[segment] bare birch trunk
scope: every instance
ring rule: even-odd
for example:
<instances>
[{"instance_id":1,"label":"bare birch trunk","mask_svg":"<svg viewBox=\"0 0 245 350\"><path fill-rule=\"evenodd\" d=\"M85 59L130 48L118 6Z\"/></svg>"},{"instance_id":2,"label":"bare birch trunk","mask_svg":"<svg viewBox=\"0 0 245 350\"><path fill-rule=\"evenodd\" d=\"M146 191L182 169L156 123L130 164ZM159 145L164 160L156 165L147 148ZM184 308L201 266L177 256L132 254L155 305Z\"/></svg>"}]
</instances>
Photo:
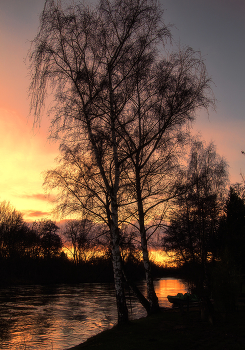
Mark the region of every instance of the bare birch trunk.
<instances>
[{"instance_id":1,"label":"bare birch trunk","mask_svg":"<svg viewBox=\"0 0 245 350\"><path fill-rule=\"evenodd\" d=\"M119 243L118 217L117 207L116 203L112 203L111 210L111 223L110 227L111 233L111 240L112 260L114 276L114 282L116 294L116 298L118 314L118 324L120 324L128 322L128 311L126 303L126 299L124 291L123 280L123 270L120 250Z\"/></svg>"},{"instance_id":2,"label":"bare birch trunk","mask_svg":"<svg viewBox=\"0 0 245 350\"><path fill-rule=\"evenodd\" d=\"M150 305L150 307L151 313L159 310L158 298L155 292L152 276L151 272L151 268L149 258L147 242L145 226L144 217L143 203L142 199L140 181L140 175L136 170L136 183L137 195L138 213L140 229L141 241L141 247L143 256L143 260L145 272L147 287L147 295Z\"/></svg>"},{"instance_id":3,"label":"bare birch trunk","mask_svg":"<svg viewBox=\"0 0 245 350\"><path fill-rule=\"evenodd\" d=\"M141 245L143 256L143 260L146 278L147 288L147 296L150 304L151 312L155 312L159 310L158 298L155 292L153 281L150 264L148 250L146 236L145 229L143 226L141 229Z\"/></svg>"}]
</instances>

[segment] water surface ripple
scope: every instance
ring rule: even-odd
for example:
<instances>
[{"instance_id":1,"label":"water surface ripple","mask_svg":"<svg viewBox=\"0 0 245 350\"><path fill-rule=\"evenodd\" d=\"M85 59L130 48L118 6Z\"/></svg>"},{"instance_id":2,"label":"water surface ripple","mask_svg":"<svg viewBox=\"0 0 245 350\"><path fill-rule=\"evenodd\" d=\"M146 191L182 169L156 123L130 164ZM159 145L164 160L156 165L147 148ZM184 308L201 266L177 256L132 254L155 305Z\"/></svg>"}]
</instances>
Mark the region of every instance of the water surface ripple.
<instances>
[{"instance_id":1,"label":"water surface ripple","mask_svg":"<svg viewBox=\"0 0 245 350\"><path fill-rule=\"evenodd\" d=\"M91 284L84 283L77 285L61 285L43 286L39 285L21 286L14 286L0 289L0 349L5 350L63 350L76 345L82 342L103 330L112 326L116 323L117 317L114 288L113 284L99 284L95 283ZM169 294L175 294L186 291L186 287L183 281L172 278L162 279L155 282L156 291L161 306L171 307L166 297ZM135 298L129 293L127 293L127 298L130 315L131 318L139 318L146 315L145 311ZM146 289L145 282L138 285L145 295Z\"/></svg>"}]
</instances>

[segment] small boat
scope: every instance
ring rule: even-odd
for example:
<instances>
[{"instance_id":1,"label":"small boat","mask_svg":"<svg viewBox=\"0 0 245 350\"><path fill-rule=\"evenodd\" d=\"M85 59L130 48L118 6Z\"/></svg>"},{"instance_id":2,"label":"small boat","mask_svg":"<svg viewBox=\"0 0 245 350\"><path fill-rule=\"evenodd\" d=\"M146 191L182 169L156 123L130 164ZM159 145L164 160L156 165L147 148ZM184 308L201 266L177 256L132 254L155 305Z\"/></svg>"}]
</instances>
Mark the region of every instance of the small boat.
<instances>
[{"instance_id":1,"label":"small boat","mask_svg":"<svg viewBox=\"0 0 245 350\"><path fill-rule=\"evenodd\" d=\"M194 294L187 293L183 294L182 293L178 293L176 296L172 296L168 295L167 297L169 302L179 306L184 305L188 305L190 304L199 302L199 301L198 297Z\"/></svg>"}]
</instances>

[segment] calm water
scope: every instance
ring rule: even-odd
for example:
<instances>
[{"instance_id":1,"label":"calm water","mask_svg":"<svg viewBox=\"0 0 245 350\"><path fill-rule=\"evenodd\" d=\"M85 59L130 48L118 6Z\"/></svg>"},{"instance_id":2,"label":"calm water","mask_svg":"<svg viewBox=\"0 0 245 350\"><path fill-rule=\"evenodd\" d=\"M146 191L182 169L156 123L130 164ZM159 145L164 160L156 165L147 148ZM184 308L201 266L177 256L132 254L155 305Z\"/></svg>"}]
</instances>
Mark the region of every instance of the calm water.
<instances>
[{"instance_id":1,"label":"calm water","mask_svg":"<svg viewBox=\"0 0 245 350\"><path fill-rule=\"evenodd\" d=\"M33 286L17 286L0 289L0 350L34 350L38 349L43 350L63 350L78 344L84 341L91 336L96 334L103 330L112 326L116 323L117 315L115 300L114 288L112 284L79 284L79 285ZM174 295L180 292L186 292L187 288L181 279L166 278L155 281L156 292L159 298L160 306L171 307L166 297L170 294ZM146 315L142 306L128 293L128 305L131 318L139 318ZM146 290L145 283L142 283L138 286L145 295Z\"/></svg>"}]
</instances>

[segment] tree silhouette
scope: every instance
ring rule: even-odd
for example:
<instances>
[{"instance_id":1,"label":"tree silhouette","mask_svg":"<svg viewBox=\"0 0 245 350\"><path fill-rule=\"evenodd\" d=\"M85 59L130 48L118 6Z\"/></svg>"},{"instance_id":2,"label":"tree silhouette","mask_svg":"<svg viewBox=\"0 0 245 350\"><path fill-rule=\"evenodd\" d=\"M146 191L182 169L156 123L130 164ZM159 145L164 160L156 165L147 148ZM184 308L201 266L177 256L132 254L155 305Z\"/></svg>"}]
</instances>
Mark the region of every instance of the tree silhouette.
<instances>
[{"instance_id":1,"label":"tree silhouette","mask_svg":"<svg viewBox=\"0 0 245 350\"><path fill-rule=\"evenodd\" d=\"M210 284L210 277L207 272L207 263L216 259L218 255L219 231L220 218L221 218L224 208L226 189L228 179L227 166L226 162L216 153L214 145L212 143L206 146L198 140L193 142L188 166L185 176L185 180L186 190L183 195L179 196L176 203L177 205L172 214L170 224L163 239L164 249L168 251L174 251L177 255L179 262L188 264L192 269L192 273L191 278L196 285L200 293L203 293L203 288Z\"/></svg>"},{"instance_id":2,"label":"tree silhouette","mask_svg":"<svg viewBox=\"0 0 245 350\"><path fill-rule=\"evenodd\" d=\"M14 209L10 204L4 201L0 203L0 256L5 259L23 256L22 257L26 255L29 248L31 248L34 243L35 245L35 237L31 237L30 231L28 227L25 223L23 219L23 215L19 212Z\"/></svg>"},{"instance_id":3,"label":"tree silhouette","mask_svg":"<svg viewBox=\"0 0 245 350\"><path fill-rule=\"evenodd\" d=\"M200 107L207 107L212 101L210 90L210 81L201 57L190 49L183 50L167 59L160 57L160 44L170 37L170 32L161 19L162 13L155 0L101 0L94 11L80 4L65 8L51 0L47 0L41 16L40 30L33 42L29 57L32 77L30 88L31 96L31 104L36 120L40 117L45 100L50 89L54 94L54 107L50 112L52 116L51 126L52 130L51 136L73 150L79 144L84 176L84 169L92 170L89 182L91 189L85 181L87 177L81 177L82 186L85 190L84 197L78 196L75 187L72 193L83 210L89 202L88 210L91 214L91 202L95 201L100 212L110 229L112 258L118 311L118 322L128 321L128 315L123 287L122 262L120 252L120 217L128 201L125 189L129 184L129 174L140 172L136 182L139 220L141 224L141 234L149 295L152 306L158 305L153 288L148 261L144 219L145 209L141 210L143 198L142 173L164 149L164 144L173 131L180 130L193 116L196 109ZM65 178L63 178L64 189L69 190ZM140 156L140 163L134 161ZM99 196L95 190L99 188Z\"/></svg>"},{"instance_id":4,"label":"tree silhouette","mask_svg":"<svg viewBox=\"0 0 245 350\"><path fill-rule=\"evenodd\" d=\"M39 239L40 251L40 255L45 259L50 259L54 257L56 257L60 255L62 246L63 246L62 241L60 237L57 233L59 229L59 227L53 221L49 220L43 220L39 221L33 222L32 229L37 232Z\"/></svg>"},{"instance_id":5,"label":"tree silhouette","mask_svg":"<svg viewBox=\"0 0 245 350\"><path fill-rule=\"evenodd\" d=\"M68 248L72 254L73 258L75 264L78 264L83 261L86 262L88 258L91 259L91 253L96 250L96 238L94 234L93 229L95 225L90 221L86 219L81 220L73 220L67 221L66 226L65 224L64 234L67 238L68 242L66 243L71 244L71 248L72 249Z\"/></svg>"},{"instance_id":6,"label":"tree silhouette","mask_svg":"<svg viewBox=\"0 0 245 350\"><path fill-rule=\"evenodd\" d=\"M245 239L245 206L243 192L244 190L241 184L234 184L230 189L224 210L224 214L220 221L219 234L218 256L213 273L213 296L217 309L225 315L234 311L241 289L242 281L245 269L244 259Z\"/></svg>"},{"instance_id":7,"label":"tree silhouette","mask_svg":"<svg viewBox=\"0 0 245 350\"><path fill-rule=\"evenodd\" d=\"M238 271L244 273L245 269L244 255L245 243L245 205L244 200L241 196L242 193L239 193L239 186L230 187L229 195L226 204L226 214L222 222L220 229L220 233L224 238L222 244L223 249L226 253L226 258L236 267Z\"/></svg>"}]
</instances>

